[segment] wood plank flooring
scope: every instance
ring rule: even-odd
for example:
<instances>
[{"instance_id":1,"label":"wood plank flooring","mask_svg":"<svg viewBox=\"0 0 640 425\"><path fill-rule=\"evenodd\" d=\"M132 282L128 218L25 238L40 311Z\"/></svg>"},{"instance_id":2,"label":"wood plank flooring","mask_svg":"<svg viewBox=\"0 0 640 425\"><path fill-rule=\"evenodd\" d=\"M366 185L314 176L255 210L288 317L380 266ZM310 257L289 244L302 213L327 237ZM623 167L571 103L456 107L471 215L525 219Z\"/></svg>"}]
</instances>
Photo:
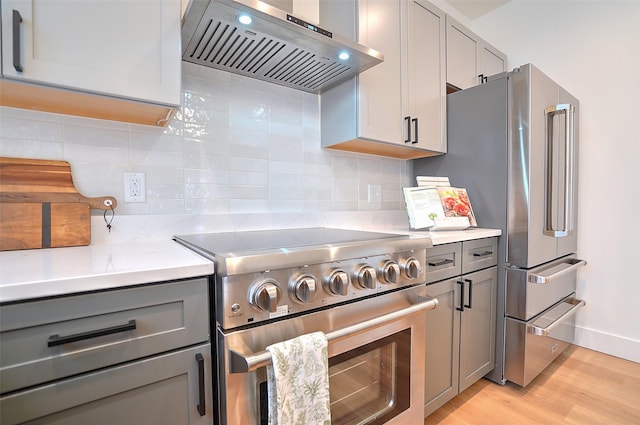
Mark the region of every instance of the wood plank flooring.
<instances>
[{"instance_id":1,"label":"wood plank flooring","mask_svg":"<svg viewBox=\"0 0 640 425\"><path fill-rule=\"evenodd\" d=\"M525 388L509 383L503 387L483 378L425 419L424 425L548 425L552 424L599 425L640 425L640 364L618 358L576 346L570 346L563 354Z\"/></svg>"}]
</instances>

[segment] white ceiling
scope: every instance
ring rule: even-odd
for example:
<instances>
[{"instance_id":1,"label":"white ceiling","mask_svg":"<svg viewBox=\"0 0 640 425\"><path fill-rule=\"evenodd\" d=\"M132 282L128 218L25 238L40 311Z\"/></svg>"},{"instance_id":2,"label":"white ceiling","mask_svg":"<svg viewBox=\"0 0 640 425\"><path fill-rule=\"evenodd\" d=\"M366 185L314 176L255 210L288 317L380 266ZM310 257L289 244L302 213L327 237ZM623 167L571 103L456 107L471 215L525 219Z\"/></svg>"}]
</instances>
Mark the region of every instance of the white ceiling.
<instances>
[{"instance_id":1,"label":"white ceiling","mask_svg":"<svg viewBox=\"0 0 640 425\"><path fill-rule=\"evenodd\" d=\"M473 20L509 2L511 0L445 0L449 3L464 15L471 20Z\"/></svg>"}]
</instances>

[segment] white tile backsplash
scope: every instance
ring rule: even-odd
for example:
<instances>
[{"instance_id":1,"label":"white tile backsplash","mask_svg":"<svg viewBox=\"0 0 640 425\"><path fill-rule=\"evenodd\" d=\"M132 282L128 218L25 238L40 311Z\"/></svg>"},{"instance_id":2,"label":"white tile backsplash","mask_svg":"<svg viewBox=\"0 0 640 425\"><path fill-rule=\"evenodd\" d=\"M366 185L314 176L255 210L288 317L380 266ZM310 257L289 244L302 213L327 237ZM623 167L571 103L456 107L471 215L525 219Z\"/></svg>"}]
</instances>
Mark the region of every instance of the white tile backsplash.
<instances>
[{"instance_id":1,"label":"white tile backsplash","mask_svg":"<svg viewBox=\"0 0 640 425\"><path fill-rule=\"evenodd\" d=\"M113 195L119 200L116 216L143 215L298 214L341 211L404 210L401 185L412 185L411 162L322 149L320 143L319 96L183 62L183 106L168 127L162 128L0 107L0 156L66 160L70 162L75 186L85 197ZM145 172L147 203L124 203L123 172ZM366 200L368 184L382 185L382 202L370 203Z\"/></svg>"}]
</instances>

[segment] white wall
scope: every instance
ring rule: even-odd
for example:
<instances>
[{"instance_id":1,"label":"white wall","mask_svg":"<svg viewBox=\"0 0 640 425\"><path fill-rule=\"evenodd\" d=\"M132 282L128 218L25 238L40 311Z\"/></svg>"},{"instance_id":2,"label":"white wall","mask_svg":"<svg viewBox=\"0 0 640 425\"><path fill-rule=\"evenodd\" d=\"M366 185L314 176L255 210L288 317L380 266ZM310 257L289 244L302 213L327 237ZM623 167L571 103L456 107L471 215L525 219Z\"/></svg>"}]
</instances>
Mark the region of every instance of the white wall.
<instances>
[{"instance_id":1,"label":"white wall","mask_svg":"<svg viewBox=\"0 0 640 425\"><path fill-rule=\"evenodd\" d=\"M640 148L640 1L532 1L514 0L471 23L471 29L508 55L509 69L525 63L532 63L578 98L581 103L580 131L579 256L589 261L587 267L579 273L578 296L588 303L578 314L577 344L603 352L640 362L640 279L635 268L639 264L640 246L640 227L638 223L640 208L639 168Z\"/></svg>"}]
</instances>

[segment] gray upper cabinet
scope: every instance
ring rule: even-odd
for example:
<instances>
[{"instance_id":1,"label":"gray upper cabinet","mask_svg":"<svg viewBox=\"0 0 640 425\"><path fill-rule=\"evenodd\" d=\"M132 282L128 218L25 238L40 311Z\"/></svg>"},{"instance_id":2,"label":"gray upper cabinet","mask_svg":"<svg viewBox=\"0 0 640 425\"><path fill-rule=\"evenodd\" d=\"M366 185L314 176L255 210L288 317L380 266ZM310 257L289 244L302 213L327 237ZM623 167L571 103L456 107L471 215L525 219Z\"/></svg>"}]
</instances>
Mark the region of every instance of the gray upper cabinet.
<instances>
[{"instance_id":1,"label":"gray upper cabinet","mask_svg":"<svg viewBox=\"0 0 640 425\"><path fill-rule=\"evenodd\" d=\"M458 89L465 89L480 84L485 81L486 77L506 70L506 55L495 48L451 17L446 16L446 48L447 52L446 67L447 83Z\"/></svg>"},{"instance_id":2,"label":"gray upper cabinet","mask_svg":"<svg viewBox=\"0 0 640 425\"><path fill-rule=\"evenodd\" d=\"M356 0L352 2L321 2L321 21L337 31L383 53L385 62L362 73L358 76L321 94L321 119L322 147L407 159L438 155L446 152L445 59L445 14L426 0Z\"/></svg>"},{"instance_id":3,"label":"gray upper cabinet","mask_svg":"<svg viewBox=\"0 0 640 425\"><path fill-rule=\"evenodd\" d=\"M3 0L1 6L2 28L2 79L0 83L0 105L14 107L153 125L164 126L181 104L181 65L180 2L175 0L83 2L67 0Z\"/></svg>"}]
</instances>

